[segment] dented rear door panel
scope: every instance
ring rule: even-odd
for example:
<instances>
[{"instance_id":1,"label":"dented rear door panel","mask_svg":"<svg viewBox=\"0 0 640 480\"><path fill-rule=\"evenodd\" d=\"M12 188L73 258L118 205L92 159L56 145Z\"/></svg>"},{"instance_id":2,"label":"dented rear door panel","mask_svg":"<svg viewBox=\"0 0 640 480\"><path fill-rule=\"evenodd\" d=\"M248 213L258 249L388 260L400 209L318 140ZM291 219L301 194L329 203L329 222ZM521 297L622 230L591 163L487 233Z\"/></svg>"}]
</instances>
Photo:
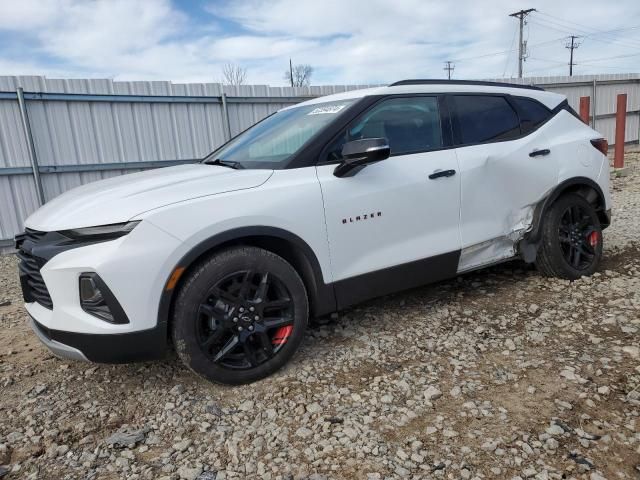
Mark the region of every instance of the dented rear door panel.
<instances>
[{"instance_id":1,"label":"dented rear door panel","mask_svg":"<svg viewBox=\"0 0 640 480\"><path fill-rule=\"evenodd\" d=\"M460 147L456 149L461 175L461 225L462 251L459 266L459 272L470 270L515 256L517 243L531 226L535 207L539 201L546 197L558 183L559 167L558 155L547 132L552 125L553 119L539 129L524 137L515 140ZM549 149L549 154L530 157L531 151Z\"/></svg>"}]
</instances>

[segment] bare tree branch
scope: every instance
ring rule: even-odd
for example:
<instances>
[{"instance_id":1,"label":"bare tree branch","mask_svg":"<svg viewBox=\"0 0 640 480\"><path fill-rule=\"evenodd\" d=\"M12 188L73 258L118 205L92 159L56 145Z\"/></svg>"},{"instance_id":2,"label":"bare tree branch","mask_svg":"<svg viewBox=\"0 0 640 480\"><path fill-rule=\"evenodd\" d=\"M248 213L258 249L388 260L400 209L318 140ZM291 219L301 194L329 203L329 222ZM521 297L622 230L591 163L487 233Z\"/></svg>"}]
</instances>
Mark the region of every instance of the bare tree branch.
<instances>
[{"instance_id":1,"label":"bare tree branch","mask_svg":"<svg viewBox=\"0 0 640 480\"><path fill-rule=\"evenodd\" d=\"M310 85L311 77L314 69L310 65L306 64L293 65L292 71L288 70L284 74L284 79L289 83L293 82L293 86L297 87L308 86Z\"/></svg>"},{"instance_id":2,"label":"bare tree branch","mask_svg":"<svg viewBox=\"0 0 640 480\"><path fill-rule=\"evenodd\" d=\"M246 79L247 74L247 70L239 65L231 63L226 63L223 67L222 71L223 77L223 83L229 85L243 85Z\"/></svg>"}]
</instances>

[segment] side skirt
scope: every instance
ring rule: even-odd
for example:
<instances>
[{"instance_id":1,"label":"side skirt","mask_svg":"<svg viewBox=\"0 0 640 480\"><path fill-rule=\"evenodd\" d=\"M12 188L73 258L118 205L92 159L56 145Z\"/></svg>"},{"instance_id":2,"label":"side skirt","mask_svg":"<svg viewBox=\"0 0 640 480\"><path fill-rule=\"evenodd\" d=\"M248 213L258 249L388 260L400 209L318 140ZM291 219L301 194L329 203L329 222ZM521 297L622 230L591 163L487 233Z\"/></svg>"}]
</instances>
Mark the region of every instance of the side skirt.
<instances>
[{"instance_id":1,"label":"side skirt","mask_svg":"<svg viewBox=\"0 0 640 480\"><path fill-rule=\"evenodd\" d=\"M456 276L460 257L460 250L399 265L338 281L333 284L339 310L366 300L451 278Z\"/></svg>"},{"instance_id":2,"label":"side skirt","mask_svg":"<svg viewBox=\"0 0 640 480\"><path fill-rule=\"evenodd\" d=\"M459 263L457 273L464 273L489 266L509 260L517 256L517 241L515 241L509 236L503 236L462 249Z\"/></svg>"}]
</instances>

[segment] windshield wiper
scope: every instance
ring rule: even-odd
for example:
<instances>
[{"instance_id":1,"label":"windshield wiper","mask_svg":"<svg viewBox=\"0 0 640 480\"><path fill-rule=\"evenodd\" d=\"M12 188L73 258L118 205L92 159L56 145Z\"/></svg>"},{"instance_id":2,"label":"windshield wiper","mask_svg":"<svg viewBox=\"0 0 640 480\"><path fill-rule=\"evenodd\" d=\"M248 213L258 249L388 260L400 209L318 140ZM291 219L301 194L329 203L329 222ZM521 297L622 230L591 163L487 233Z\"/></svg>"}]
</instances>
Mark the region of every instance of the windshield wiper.
<instances>
[{"instance_id":1,"label":"windshield wiper","mask_svg":"<svg viewBox=\"0 0 640 480\"><path fill-rule=\"evenodd\" d=\"M234 169L243 169L244 167L238 162L230 161L226 161L218 158L214 160L207 160L203 162L203 163L211 165L217 165L226 167Z\"/></svg>"}]
</instances>

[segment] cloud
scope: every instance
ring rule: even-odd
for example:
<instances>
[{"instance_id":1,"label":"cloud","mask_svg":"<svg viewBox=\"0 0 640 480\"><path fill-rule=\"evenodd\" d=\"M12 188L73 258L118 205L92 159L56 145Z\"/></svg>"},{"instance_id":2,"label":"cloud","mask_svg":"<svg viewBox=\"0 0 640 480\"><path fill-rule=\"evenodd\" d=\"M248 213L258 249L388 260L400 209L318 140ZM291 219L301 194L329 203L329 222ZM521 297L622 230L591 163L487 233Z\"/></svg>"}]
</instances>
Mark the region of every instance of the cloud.
<instances>
[{"instance_id":1,"label":"cloud","mask_svg":"<svg viewBox=\"0 0 640 480\"><path fill-rule=\"evenodd\" d=\"M50 76L111 77L122 80L147 79L182 81L213 81L221 77L221 66L228 61L246 66L250 83L281 85L290 57L296 63L309 63L315 68L313 80L315 84L376 83L414 77L443 78L443 61L454 60L456 78L479 78L508 76L516 72L516 19L507 16L516 6L508 0L489 2L459 0L454 3L428 0L326 0L322 2L293 0L256 0L212 1L203 5L190 1L150 0L22 0L2 3L0 7L0 74L42 74ZM640 42L640 28L595 35L595 29L612 30L639 17L640 7L635 0L626 0L605 4L597 0L556 2L544 0L533 2L540 12L532 15L525 31L529 46L529 57L524 70L533 74L566 74L568 57L563 38L572 33L583 36L582 44L576 52L576 73L634 71L639 57L621 57L603 61L597 59L637 53Z\"/></svg>"},{"instance_id":2,"label":"cloud","mask_svg":"<svg viewBox=\"0 0 640 480\"><path fill-rule=\"evenodd\" d=\"M0 10L0 30L19 31L25 31L42 28L49 25L64 13L65 9L71 5L71 1L61 0L53 0L49 1L35 0L25 0L13 1L9 0L2 3Z\"/></svg>"}]
</instances>

